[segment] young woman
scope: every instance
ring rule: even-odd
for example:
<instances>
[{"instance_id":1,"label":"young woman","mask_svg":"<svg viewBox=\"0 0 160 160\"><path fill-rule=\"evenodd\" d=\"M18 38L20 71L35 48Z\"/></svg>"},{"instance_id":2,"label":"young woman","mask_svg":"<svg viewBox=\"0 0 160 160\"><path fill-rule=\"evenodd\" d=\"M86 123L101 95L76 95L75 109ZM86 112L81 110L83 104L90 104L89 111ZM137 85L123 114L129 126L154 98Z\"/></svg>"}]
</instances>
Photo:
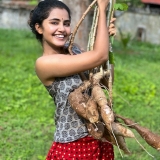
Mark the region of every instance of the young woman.
<instances>
[{"instance_id":1,"label":"young woman","mask_svg":"<svg viewBox=\"0 0 160 160\"><path fill-rule=\"evenodd\" d=\"M56 106L55 117L56 130L54 136L54 141L45 160L91 160L113 160L114 158L113 150L113 146L107 142L103 142L96 140L89 136L86 128L83 121L76 113L71 107L68 101L68 97L69 93L79 86L82 82L82 81L78 73L86 71L91 69L102 64L108 59L109 45L109 38L108 29L106 25L106 10L109 0L97 0L98 5L100 13L99 15L98 28L94 48L92 51L83 52L82 54L76 54L81 51L78 47L74 46L72 51L77 55L72 55L68 54L66 42L71 34L71 30L70 25L71 21L71 17L69 8L62 2L57 0L44 0L39 3L31 13L30 16L29 24L33 33L35 34L37 39L41 42L43 48L43 52L42 56L37 59L35 66L36 72L38 77L49 93L53 98L54 102ZM109 29L109 34L115 34L115 29L113 23Z\"/></svg>"}]
</instances>

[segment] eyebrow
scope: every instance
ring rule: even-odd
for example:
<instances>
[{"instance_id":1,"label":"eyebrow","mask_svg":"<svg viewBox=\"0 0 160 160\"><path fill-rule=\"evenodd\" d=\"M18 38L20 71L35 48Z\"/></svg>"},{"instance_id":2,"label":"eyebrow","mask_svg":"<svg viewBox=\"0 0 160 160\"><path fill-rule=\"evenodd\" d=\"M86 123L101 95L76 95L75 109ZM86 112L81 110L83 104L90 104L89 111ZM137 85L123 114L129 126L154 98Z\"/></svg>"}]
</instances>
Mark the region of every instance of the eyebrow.
<instances>
[{"instance_id":1,"label":"eyebrow","mask_svg":"<svg viewBox=\"0 0 160 160\"><path fill-rule=\"evenodd\" d=\"M56 18L52 18L54 19L50 19L49 21L56 20L56 21L60 21L60 19ZM63 20L66 22L70 22L70 20L68 18L67 20Z\"/></svg>"}]
</instances>

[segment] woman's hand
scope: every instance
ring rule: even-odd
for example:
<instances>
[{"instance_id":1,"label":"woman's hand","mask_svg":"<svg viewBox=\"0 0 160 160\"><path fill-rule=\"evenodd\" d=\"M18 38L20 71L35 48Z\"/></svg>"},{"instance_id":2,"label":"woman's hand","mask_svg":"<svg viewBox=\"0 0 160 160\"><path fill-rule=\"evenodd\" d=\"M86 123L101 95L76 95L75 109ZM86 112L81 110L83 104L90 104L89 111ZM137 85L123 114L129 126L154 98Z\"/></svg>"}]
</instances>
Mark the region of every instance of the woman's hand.
<instances>
[{"instance_id":1,"label":"woman's hand","mask_svg":"<svg viewBox=\"0 0 160 160\"><path fill-rule=\"evenodd\" d=\"M117 18L112 18L110 22L109 29L108 28L109 34L109 36L115 36L116 34L116 29L114 23L116 19Z\"/></svg>"}]
</instances>

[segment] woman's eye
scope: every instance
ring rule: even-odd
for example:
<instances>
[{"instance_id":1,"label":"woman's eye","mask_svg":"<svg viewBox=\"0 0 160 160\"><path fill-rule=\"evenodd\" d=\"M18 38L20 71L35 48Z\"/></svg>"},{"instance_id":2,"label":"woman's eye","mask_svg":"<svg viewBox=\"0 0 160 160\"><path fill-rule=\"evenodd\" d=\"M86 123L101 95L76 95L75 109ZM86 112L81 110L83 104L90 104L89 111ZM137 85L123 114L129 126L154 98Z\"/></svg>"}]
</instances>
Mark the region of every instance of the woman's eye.
<instances>
[{"instance_id":1,"label":"woman's eye","mask_svg":"<svg viewBox=\"0 0 160 160\"><path fill-rule=\"evenodd\" d=\"M64 25L68 27L70 26L70 23L65 23Z\"/></svg>"},{"instance_id":2,"label":"woman's eye","mask_svg":"<svg viewBox=\"0 0 160 160\"><path fill-rule=\"evenodd\" d=\"M55 22L51 22L52 24L57 25L59 23Z\"/></svg>"}]
</instances>

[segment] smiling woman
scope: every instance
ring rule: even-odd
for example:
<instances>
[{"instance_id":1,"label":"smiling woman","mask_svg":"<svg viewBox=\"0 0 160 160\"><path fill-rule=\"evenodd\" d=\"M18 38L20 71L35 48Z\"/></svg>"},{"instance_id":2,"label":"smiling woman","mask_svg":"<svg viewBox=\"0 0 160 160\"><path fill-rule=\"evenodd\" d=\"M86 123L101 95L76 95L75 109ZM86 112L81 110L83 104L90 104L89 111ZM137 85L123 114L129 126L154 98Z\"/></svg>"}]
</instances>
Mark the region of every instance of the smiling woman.
<instances>
[{"instance_id":1,"label":"smiling woman","mask_svg":"<svg viewBox=\"0 0 160 160\"><path fill-rule=\"evenodd\" d=\"M82 54L76 54L81 52L80 48L76 44L71 51L74 52L74 55L70 55L67 48L67 41L71 33L70 23L71 21L70 11L68 7L62 2L57 0L45 0L40 2L30 14L30 20L28 21L32 31L36 36L37 39L41 42L43 49L42 56L37 59L35 65L36 72L38 77L42 83L46 88L53 99L56 106L55 117L56 130L54 136L54 142L47 156L46 160L57 159L65 159L69 160L78 159L113 160L113 146L107 142L102 142L93 138L88 135L88 131L86 127L82 118L78 116L76 112L72 108L68 101L68 96L73 90L81 85L82 81L79 75L79 73L96 67L104 63L108 59L109 41L109 37L108 30L106 22L106 11L108 4L108 0L97 0L99 8L99 17L97 33L94 47L92 51L83 52Z\"/></svg>"},{"instance_id":2,"label":"smiling woman","mask_svg":"<svg viewBox=\"0 0 160 160\"><path fill-rule=\"evenodd\" d=\"M42 23L42 25L41 25L37 23L35 25L36 30L38 33L43 35L42 43L45 51L46 46L47 48L49 44L52 49L52 47L52 45L59 47L63 47L66 42L68 39L71 33L70 26L70 20L68 14L68 12L64 9L63 9L56 8L52 10L49 15ZM50 54L48 51L46 54ZM51 52L52 50L51 48Z\"/></svg>"}]
</instances>

